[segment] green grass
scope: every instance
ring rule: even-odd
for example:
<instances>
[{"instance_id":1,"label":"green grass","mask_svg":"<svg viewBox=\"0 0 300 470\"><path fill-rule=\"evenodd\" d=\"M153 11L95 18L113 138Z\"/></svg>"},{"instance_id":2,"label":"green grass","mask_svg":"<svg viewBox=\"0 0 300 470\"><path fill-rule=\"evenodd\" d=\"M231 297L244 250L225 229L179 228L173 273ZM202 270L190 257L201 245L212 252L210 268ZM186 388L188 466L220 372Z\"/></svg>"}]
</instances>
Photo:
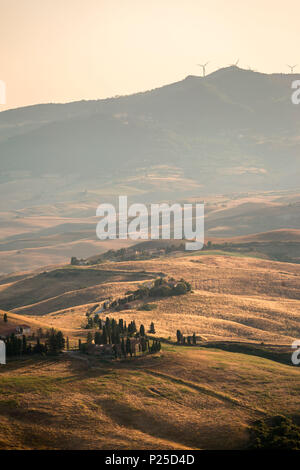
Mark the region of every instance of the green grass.
<instances>
[{"instance_id":1,"label":"green grass","mask_svg":"<svg viewBox=\"0 0 300 470\"><path fill-rule=\"evenodd\" d=\"M57 381L60 379L56 377L36 376L10 376L8 377L0 377L0 394L10 394L16 393L20 394L28 392L37 392L42 390L44 392L49 392L53 391L57 389Z\"/></svg>"}]
</instances>

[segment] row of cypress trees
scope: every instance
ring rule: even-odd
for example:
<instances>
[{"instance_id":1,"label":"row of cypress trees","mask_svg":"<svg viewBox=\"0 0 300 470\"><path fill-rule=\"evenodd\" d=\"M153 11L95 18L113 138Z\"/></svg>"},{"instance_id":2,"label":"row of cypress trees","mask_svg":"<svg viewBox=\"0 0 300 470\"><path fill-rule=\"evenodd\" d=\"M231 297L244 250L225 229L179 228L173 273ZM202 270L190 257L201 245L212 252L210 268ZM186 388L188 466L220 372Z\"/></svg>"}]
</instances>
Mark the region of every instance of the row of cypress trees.
<instances>
[{"instance_id":1,"label":"row of cypress trees","mask_svg":"<svg viewBox=\"0 0 300 470\"><path fill-rule=\"evenodd\" d=\"M180 344L195 345L197 344L197 340L196 335L194 332L192 336L186 336L188 337L183 336L183 335L179 329L177 331L177 343Z\"/></svg>"},{"instance_id":2,"label":"row of cypress trees","mask_svg":"<svg viewBox=\"0 0 300 470\"><path fill-rule=\"evenodd\" d=\"M96 319L96 322L99 328L99 331L96 331L94 335L90 332L88 332L87 337L87 342L91 343L94 338L95 344L121 344L121 337L142 337L146 336L145 328L142 323L138 331L136 324L134 320L127 325L125 321L121 318L117 321L113 318L107 317L105 321ZM150 323L149 333L154 334L155 332L155 327L153 322Z\"/></svg>"},{"instance_id":3,"label":"row of cypress trees","mask_svg":"<svg viewBox=\"0 0 300 470\"><path fill-rule=\"evenodd\" d=\"M65 346L65 339L63 333L54 329L51 329L47 338L45 342L41 343L40 339L38 336L35 345L28 341L27 337L24 334L21 338L13 334L5 340L6 346L6 352L7 356L16 356L32 354L51 354L49 355L57 354L63 350Z\"/></svg>"}]
</instances>

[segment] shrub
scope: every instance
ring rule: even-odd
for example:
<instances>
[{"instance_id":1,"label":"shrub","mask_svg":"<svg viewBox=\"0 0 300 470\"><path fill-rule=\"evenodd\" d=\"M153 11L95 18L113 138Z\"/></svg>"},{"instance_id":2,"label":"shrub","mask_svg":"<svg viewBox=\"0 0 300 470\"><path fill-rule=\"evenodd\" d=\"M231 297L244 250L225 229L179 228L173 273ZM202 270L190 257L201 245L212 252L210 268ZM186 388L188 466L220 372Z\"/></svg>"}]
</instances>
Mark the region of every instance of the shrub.
<instances>
[{"instance_id":1,"label":"shrub","mask_svg":"<svg viewBox=\"0 0 300 470\"><path fill-rule=\"evenodd\" d=\"M290 418L283 416L276 416L268 422L266 421L260 420L255 423L251 431L253 442L251 447L255 449L265 449L288 450L300 450L300 427L294 423Z\"/></svg>"},{"instance_id":2,"label":"shrub","mask_svg":"<svg viewBox=\"0 0 300 470\"><path fill-rule=\"evenodd\" d=\"M139 310L150 311L151 311L157 308L157 304L151 304L147 303L149 304L144 304L139 307Z\"/></svg>"}]
</instances>

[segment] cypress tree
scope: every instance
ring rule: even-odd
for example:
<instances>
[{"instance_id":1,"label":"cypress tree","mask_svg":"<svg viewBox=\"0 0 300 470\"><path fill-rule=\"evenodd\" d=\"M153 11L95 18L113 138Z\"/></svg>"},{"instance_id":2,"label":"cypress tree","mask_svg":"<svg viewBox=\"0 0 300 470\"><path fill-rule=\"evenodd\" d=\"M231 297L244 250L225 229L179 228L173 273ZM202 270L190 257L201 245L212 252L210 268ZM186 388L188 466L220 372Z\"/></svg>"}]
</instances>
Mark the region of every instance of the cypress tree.
<instances>
[{"instance_id":1,"label":"cypress tree","mask_svg":"<svg viewBox=\"0 0 300 470\"><path fill-rule=\"evenodd\" d=\"M27 353L27 340L25 335L23 335L22 338L22 353L25 354Z\"/></svg>"},{"instance_id":2,"label":"cypress tree","mask_svg":"<svg viewBox=\"0 0 300 470\"><path fill-rule=\"evenodd\" d=\"M47 343L50 355L51 354L56 354L57 352L57 344L55 332L51 331L51 332L47 341Z\"/></svg>"},{"instance_id":3,"label":"cypress tree","mask_svg":"<svg viewBox=\"0 0 300 470\"><path fill-rule=\"evenodd\" d=\"M88 332L87 335L87 343L89 344L93 343L92 342L93 337L91 332Z\"/></svg>"},{"instance_id":4,"label":"cypress tree","mask_svg":"<svg viewBox=\"0 0 300 470\"><path fill-rule=\"evenodd\" d=\"M65 339L62 332L60 331L58 331L55 336L56 336L56 343L57 351L60 352L65 348Z\"/></svg>"},{"instance_id":5,"label":"cypress tree","mask_svg":"<svg viewBox=\"0 0 300 470\"><path fill-rule=\"evenodd\" d=\"M143 337L145 336L145 329L143 324L141 324L140 327L140 336Z\"/></svg>"},{"instance_id":6,"label":"cypress tree","mask_svg":"<svg viewBox=\"0 0 300 470\"><path fill-rule=\"evenodd\" d=\"M103 332L102 336L103 344L107 344L108 342L107 331L106 326L103 326Z\"/></svg>"},{"instance_id":7,"label":"cypress tree","mask_svg":"<svg viewBox=\"0 0 300 470\"><path fill-rule=\"evenodd\" d=\"M125 345L124 338L122 338L121 347L121 351L124 357L126 357L127 353L126 355L126 349Z\"/></svg>"},{"instance_id":8,"label":"cypress tree","mask_svg":"<svg viewBox=\"0 0 300 470\"><path fill-rule=\"evenodd\" d=\"M100 332L98 331L96 331L94 337L95 344L99 345L101 344L102 336Z\"/></svg>"},{"instance_id":9,"label":"cypress tree","mask_svg":"<svg viewBox=\"0 0 300 470\"><path fill-rule=\"evenodd\" d=\"M147 348L147 343L145 337L143 337L145 336L141 337L141 346L142 352L145 352Z\"/></svg>"},{"instance_id":10,"label":"cypress tree","mask_svg":"<svg viewBox=\"0 0 300 470\"><path fill-rule=\"evenodd\" d=\"M132 358L132 352L130 339L131 338L127 337L126 344L126 352L128 355L129 353Z\"/></svg>"},{"instance_id":11,"label":"cypress tree","mask_svg":"<svg viewBox=\"0 0 300 470\"><path fill-rule=\"evenodd\" d=\"M115 334L115 344L120 344L120 332L119 327L116 327Z\"/></svg>"}]
</instances>

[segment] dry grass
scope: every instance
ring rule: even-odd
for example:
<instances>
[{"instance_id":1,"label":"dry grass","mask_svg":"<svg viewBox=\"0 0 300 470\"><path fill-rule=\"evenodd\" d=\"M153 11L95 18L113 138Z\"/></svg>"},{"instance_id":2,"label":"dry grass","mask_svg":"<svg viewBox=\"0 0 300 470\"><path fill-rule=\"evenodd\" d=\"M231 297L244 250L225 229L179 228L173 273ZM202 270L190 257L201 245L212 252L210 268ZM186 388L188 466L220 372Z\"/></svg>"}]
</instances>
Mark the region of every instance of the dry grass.
<instances>
[{"instance_id":1,"label":"dry grass","mask_svg":"<svg viewBox=\"0 0 300 470\"><path fill-rule=\"evenodd\" d=\"M244 448L249 444L248 426L257 418L280 413L293 415L299 413L299 401L300 369L254 356L217 350L163 345L163 353L130 361L102 362L95 358L80 360L65 353L62 358L48 359L31 358L13 362L0 368L0 448L39 449L177 449L186 448L221 449ZM60 329L74 341L86 336L86 330L82 329L87 309L104 298L122 296L128 290L133 290L143 280L155 277L160 273L177 278L183 277L193 284L194 292L187 295L153 300L157 307L151 311L139 310L137 303L129 310L109 313L116 318L133 319L147 327L154 321L157 336L174 338L178 328L185 334L196 333L206 339L262 342L289 345L294 338L299 338L300 288L299 284L300 266L263 260L216 256L195 256L173 257L140 262L106 263L95 268L97 273L83 267L83 276L90 286L82 289L75 288L69 278L51 277L51 286L43 285L36 286L35 281L44 278L26 274L19 279L11 277L1 285L0 298L13 299L13 291L17 292L17 298L21 298L21 287L31 293L35 286L40 288L37 298L43 294L53 296L7 313L11 323L29 323L33 329L52 326Z\"/></svg>"},{"instance_id":2,"label":"dry grass","mask_svg":"<svg viewBox=\"0 0 300 470\"><path fill-rule=\"evenodd\" d=\"M299 369L278 364L264 359L219 351L164 346L163 352L159 355L109 364L92 360L89 367L82 361L66 357L46 360L30 359L9 364L0 374L0 417L1 421L0 436L0 448L39 449L172 449L193 448L220 449L241 448L247 446L249 437L247 431L249 424L259 417L281 412L297 413L300 405L298 394L300 374Z\"/></svg>"},{"instance_id":3,"label":"dry grass","mask_svg":"<svg viewBox=\"0 0 300 470\"><path fill-rule=\"evenodd\" d=\"M149 312L139 310L136 306L130 310L110 313L110 316L121 317L127 320L135 319L138 324L142 323L147 327L153 319L158 336L175 338L177 328L186 334L196 333L209 339L227 339L288 344L300 335L299 317L300 319L300 266L286 263L282 263L246 258L236 258L217 256L190 256L182 258L173 258L139 262L108 264L111 270L121 267L132 270L138 270L143 266L146 271L156 273L160 271L176 278L183 277L191 282L194 287L194 292L185 296L167 298L153 301L157 305L156 309Z\"/></svg>"},{"instance_id":4,"label":"dry grass","mask_svg":"<svg viewBox=\"0 0 300 470\"><path fill-rule=\"evenodd\" d=\"M73 277L68 270L60 269L60 273L66 272L66 276L60 277L38 275L0 286L0 302L23 302L24 306L14 309L15 313L26 315L44 315L40 319L45 325L60 328L71 337L82 336L82 326L86 321L85 314L89 306L102 302L109 297L116 298L124 295L127 290L133 290L144 280L157 277L159 272L177 278L183 277L193 284L193 293L183 296L154 300L158 307L150 312L139 310L139 305L135 305L129 310L108 314L117 318L122 317L128 321L135 319L138 324L143 323L146 328L154 321L158 336L174 338L178 328L185 334L196 333L208 339L234 340L266 342L280 344L289 344L300 335L299 315L300 307L300 265L248 258L240 258L220 256L190 256L172 257L145 261L114 263L106 263L93 269L84 267L75 269L81 275ZM39 300L32 304L31 299L33 295ZM88 287L80 286L84 282Z\"/></svg>"}]
</instances>

